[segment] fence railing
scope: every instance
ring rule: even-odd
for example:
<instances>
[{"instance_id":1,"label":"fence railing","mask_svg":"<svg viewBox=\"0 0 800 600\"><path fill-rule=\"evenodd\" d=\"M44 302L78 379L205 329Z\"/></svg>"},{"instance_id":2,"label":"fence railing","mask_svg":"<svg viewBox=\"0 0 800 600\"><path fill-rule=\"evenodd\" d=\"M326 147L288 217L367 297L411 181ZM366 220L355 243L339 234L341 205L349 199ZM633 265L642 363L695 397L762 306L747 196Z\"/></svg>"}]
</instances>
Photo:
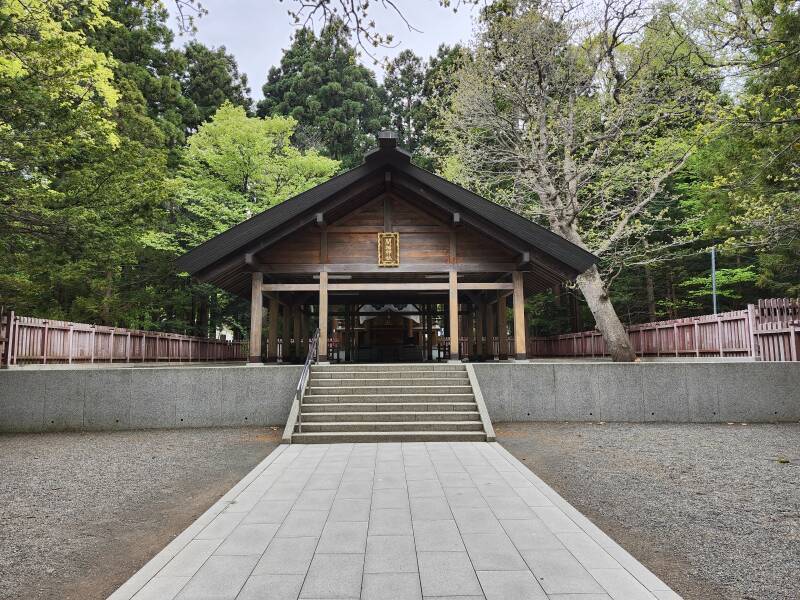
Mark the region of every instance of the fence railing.
<instances>
[{"instance_id":1,"label":"fence railing","mask_svg":"<svg viewBox=\"0 0 800 600\"><path fill-rule=\"evenodd\" d=\"M0 365L97 363L152 362L239 361L247 359L247 342L229 341L167 333L145 331L20 316L11 311L0 317Z\"/></svg>"},{"instance_id":2,"label":"fence railing","mask_svg":"<svg viewBox=\"0 0 800 600\"><path fill-rule=\"evenodd\" d=\"M763 299L743 310L628 326L629 337L636 354L642 356L692 356L747 357L764 361L800 361L800 299ZM535 337L530 340L528 356L545 357L602 357L608 354L602 335L595 330L547 337Z\"/></svg>"}]
</instances>

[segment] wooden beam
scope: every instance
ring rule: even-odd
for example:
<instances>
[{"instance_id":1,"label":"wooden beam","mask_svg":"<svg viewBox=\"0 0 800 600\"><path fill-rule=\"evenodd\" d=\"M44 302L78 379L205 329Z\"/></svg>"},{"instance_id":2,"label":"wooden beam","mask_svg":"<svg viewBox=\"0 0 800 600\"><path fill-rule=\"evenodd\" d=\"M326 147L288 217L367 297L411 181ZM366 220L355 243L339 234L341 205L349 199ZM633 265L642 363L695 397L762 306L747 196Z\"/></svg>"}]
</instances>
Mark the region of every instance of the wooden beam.
<instances>
[{"instance_id":1,"label":"wooden beam","mask_svg":"<svg viewBox=\"0 0 800 600\"><path fill-rule=\"evenodd\" d=\"M386 273L386 268L379 267L374 263L299 263L295 264L265 263L253 262L251 268L266 274L315 274L321 272L348 274L359 273ZM446 273L453 271L464 273L509 273L517 269L516 263L473 262L475 263L455 263L451 264L433 263L408 263L392 268L391 273Z\"/></svg>"},{"instance_id":2,"label":"wooden beam","mask_svg":"<svg viewBox=\"0 0 800 600\"><path fill-rule=\"evenodd\" d=\"M329 291L421 291L440 290L445 291L449 289L449 283L398 282L395 283L387 282L385 283L337 283L328 285Z\"/></svg>"},{"instance_id":3,"label":"wooden beam","mask_svg":"<svg viewBox=\"0 0 800 600\"><path fill-rule=\"evenodd\" d=\"M455 361L459 360L459 353L458 300L458 289L457 274L454 270L449 273L449 326L448 331L450 339L450 359Z\"/></svg>"},{"instance_id":4,"label":"wooden beam","mask_svg":"<svg viewBox=\"0 0 800 600\"><path fill-rule=\"evenodd\" d=\"M507 304L506 300L507 296L503 294L498 294L497 303L497 319L499 350L499 360L508 360L508 341Z\"/></svg>"},{"instance_id":5,"label":"wooden beam","mask_svg":"<svg viewBox=\"0 0 800 600\"><path fill-rule=\"evenodd\" d=\"M267 357L268 361L273 362L277 361L277 335L279 303L276 298L270 298L269 309L269 323L268 340Z\"/></svg>"},{"instance_id":6,"label":"wooden beam","mask_svg":"<svg viewBox=\"0 0 800 600\"><path fill-rule=\"evenodd\" d=\"M262 332L263 298L262 291L263 273L256 272L251 275L252 279L251 292L251 312L250 329L249 352L248 362L254 363L258 363L262 362L261 355L261 336Z\"/></svg>"},{"instance_id":7,"label":"wooden beam","mask_svg":"<svg viewBox=\"0 0 800 600\"><path fill-rule=\"evenodd\" d=\"M526 326L524 312L524 305L523 276L522 272L514 271L512 276L514 287L513 293L514 307L514 332L515 358L518 360L523 360L527 358L526 347L525 348L526 338L525 332Z\"/></svg>"},{"instance_id":8,"label":"wooden beam","mask_svg":"<svg viewBox=\"0 0 800 600\"><path fill-rule=\"evenodd\" d=\"M314 283L310 284L303 284L299 283L295 284L276 284L271 283L267 284L263 284L262 287L263 291L268 292L287 292L310 291L317 291L320 289L319 284Z\"/></svg>"},{"instance_id":9,"label":"wooden beam","mask_svg":"<svg viewBox=\"0 0 800 600\"><path fill-rule=\"evenodd\" d=\"M496 282L484 283L473 283L463 282L458 284L458 290L514 290L513 283Z\"/></svg>"},{"instance_id":10,"label":"wooden beam","mask_svg":"<svg viewBox=\"0 0 800 600\"><path fill-rule=\"evenodd\" d=\"M319 277L320 281L319 286L319 328L320 332L319 341L319 349L318 353L319 361L324 362L328 360L327 352L328 340L328 276L327 272L321 271Z\"/></svg>"},{"instance_id":11,"label":"wooden beam","mask_svg":"<svg viewBox=\"0 0 800 600\"><path fill-rule=\"evenodd\" d=\"M392 225L392 208L391 199L386 195L383 200L384 225L383 232L393 232Z\"/></svg>"},{"instance_id":12,"label":"wooden beam","mask_svg":"<svg viewBox=\"0 0 800 600\"><path fill-rule=\"evenodd\" d=\"M301 347L300 343L301 333L301 313L299 305L293 305L292 310L292 318L294 345L294 349L295 361L301 357Z\"/></svg>"},{"instance_id":13,"label":"wooden beam","mask_svg":"<svg viewBox=\"0 0 800 600\"><path fill-rule=\"evenodd\" d=\"M478 305L477 315L476 330L477 352L478 357L481 359L485 358L486 352L484 342L485 331L484 330L484 326L486 318L486 305L482 298Z\"/></svg>"}]
</instances>

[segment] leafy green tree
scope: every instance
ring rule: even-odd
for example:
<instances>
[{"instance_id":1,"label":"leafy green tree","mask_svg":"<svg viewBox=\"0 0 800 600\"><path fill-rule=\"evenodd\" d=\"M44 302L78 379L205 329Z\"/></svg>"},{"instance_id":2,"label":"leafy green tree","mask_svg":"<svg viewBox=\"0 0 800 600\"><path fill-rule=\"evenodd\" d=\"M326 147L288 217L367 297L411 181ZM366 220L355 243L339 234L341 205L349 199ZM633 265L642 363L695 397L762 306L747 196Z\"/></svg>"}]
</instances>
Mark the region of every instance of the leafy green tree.
<instances>
[{"instance_id":1,"label":"leafy green tree","mask_svg":"<svg viewBox=\"0 0 800 600\"><path fill-rule=\"evenodd\" d=\"M173 165L177 157L177 148L185 142L188 128L200 121L200 114L193 101L183 93L178 75L185 71L185 58L182 52L172 47L174 35L167 24L168 14L162 3L146 0L109 0L108 5L108 19L102 27L91 28L88 41L97 50L114 56L116 65L115 72L117 79L127 79L134 83L145 99L148 116L156 122L164 134L165 144L172 150L171 159Z\"/></svg>"},{"instance_id":2,"label":"leafy green tree","mask_svg":"<svg viewBox=\"0 0 800 600\"><path fill-rule=\"evenodd\" d=\"M188 249L262 211L331 177L339 167L338 162L321 156L313 151L302 152L291 145L290 139L296 125L293 119L285 117L249 118L244 109L225 102L208 123L201 125L197 133L190 138L179 171L170 185L180 214L176 232L166 237L154 234L150 239L161 247L171 247L175 250Z\"/></svg>"},{"instance_id":3,"label":"leafy green tree","mask_svg":"<svg viewBox=\"0 0 800 600\"><path fill-rule=\"evenodd\" d=\"M225 46L215 49L211 49L196 41L192 41L184 48L185 60L185 71L181 78L183 93L194 102L199 114L199 122L187 123L190 129L195 129L204 121L208 120L226 100L249 111L252 103L246 74L240 73L235 58L226 52Z\"/></svg>"},{"instance_id":4,"label":"leafy green tree","mask_svg":"<svg viewBox=\"0 0 800 600\"><path fill-rule=\"evenodd\" d=\"M331 21L318 36L311 30L304 28L297 31L292 44L284 53L280 66L271 68L266 82L262 88L264 98L258 104L257 114L261 116L282 115L293 117L298 124L293 140L302 149L313 148L341 162L343 167L348 168L360 163L364 153L374 142L374 136L385 123L383 102L380 90L371 71L358 63L355 49L349 44L348 31L341 21Z\"/></svg>"},{"instance_id":5,"label":"leafy green tree","mask_svg":"<svg viewBox=\"0 0 800 600\"><path fill-rule=\"evenodd\" d=\"M109 21L104 13L106 2L96 0L77 5L71 2L11 1L0 4L0 174L0 245L4 259L0 264L0 297L12 303L21 298L34 298L43 290L48 301L53 295L38 285L36 275L27 267L28 261L39 259L29 253L65 244L75 247L74 239L80 234L82 212L91 209L82 198L73 196L62 184L63 171L97 153L111 153L121 145L113 118L120 94L113 84L113 60L88 45L84 27L105 27Z\"/></svg>"},{"instance_id":6,"label":"leafy green tree","mask_svg":"<svg viewBox=\"0 0 800 600\"><path fill-rule=\"evenodd\" d=\"M425 72L422 93L423 101L417 118L420 123L421 134L415 160L419 165L432 171L442 172L449 157L453 155L447 133L447 118L451 111L452 100L457 89L457 73L471 57L467 49L460 45L450 46L443 44L438 47L436 55L429 59Z\"/></svg>"}]
</instances>

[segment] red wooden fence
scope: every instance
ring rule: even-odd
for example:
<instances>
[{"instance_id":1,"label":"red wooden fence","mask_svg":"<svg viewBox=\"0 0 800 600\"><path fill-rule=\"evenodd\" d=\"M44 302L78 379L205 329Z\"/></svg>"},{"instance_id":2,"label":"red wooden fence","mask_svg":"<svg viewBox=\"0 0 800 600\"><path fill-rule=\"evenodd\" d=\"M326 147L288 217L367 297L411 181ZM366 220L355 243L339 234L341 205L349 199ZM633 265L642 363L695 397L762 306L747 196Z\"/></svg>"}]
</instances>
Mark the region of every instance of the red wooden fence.
<instances>
[{"instance_id":1,"label":"red wooden fence","mask_svg":"<svg viewBox=\"0 0 800 600\"><path fill-rule=\"evenodd\" d=\"M247 343L196 337L168 333L152 332L18 316L12 311L0 317L0 363L4 366L27 364L62 364L108 362L165 362L234 361L247 360Z\"/></svg>"},{"instance_id":2,"label":"red wooden fence","mask_svg":"<svg viewBox=\"0 0 800 600\"><path fill-rule=\"evenodd\" d=\"M747 357L764 361L800 361L800 299L760 299L757 305L748 305L748 309L630 326L627 331L634 349L639 356L692 356ZM530 340L528 355L534 357L602 357L608 354L601 334L597 330L547 337L535 337Z\"/></svg>"}]
</instances>

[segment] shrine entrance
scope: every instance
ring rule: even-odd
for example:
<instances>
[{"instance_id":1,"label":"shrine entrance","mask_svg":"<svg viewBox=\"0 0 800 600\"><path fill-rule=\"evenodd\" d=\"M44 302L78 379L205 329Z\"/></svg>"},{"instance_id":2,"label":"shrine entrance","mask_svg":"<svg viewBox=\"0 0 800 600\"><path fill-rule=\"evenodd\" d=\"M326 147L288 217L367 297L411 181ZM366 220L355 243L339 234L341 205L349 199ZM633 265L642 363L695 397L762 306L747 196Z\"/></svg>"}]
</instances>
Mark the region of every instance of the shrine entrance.
<instances>
[{"instance_id":1,"label":"shrine entrance","mask_svg":"<svg viewBox=\"0 0 800 600\"><path fill-rule=\"evenodd\" d=\"M574 278L597 261L593 255L521 216L411 164L409 154L396 146L396 135L382 131L377 149L367 154L363 164L247 220L180 257L178 265L197 278L251 300L250 362L303 360L309 340L318 328L320 362L406 362L523 359L527 356L525 298Z\"/></svg>"}]
</instances>

